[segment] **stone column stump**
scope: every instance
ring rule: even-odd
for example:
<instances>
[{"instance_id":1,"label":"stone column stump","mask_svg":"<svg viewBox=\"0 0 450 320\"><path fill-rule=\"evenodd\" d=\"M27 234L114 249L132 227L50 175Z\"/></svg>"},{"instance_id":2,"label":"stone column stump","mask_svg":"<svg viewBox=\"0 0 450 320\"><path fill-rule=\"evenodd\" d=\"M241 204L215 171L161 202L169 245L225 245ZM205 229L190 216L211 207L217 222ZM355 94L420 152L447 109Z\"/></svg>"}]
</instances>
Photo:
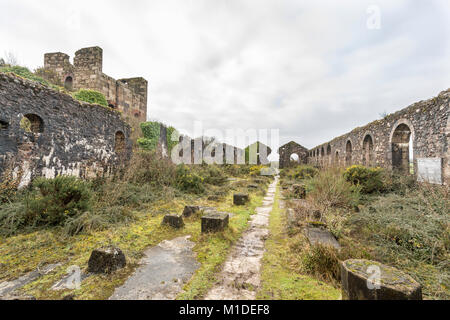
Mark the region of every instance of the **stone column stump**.
<instances>
[{"instance_id":1,"label":"stone column stump","mask_svg":"<svg viewBox=\"0 0 450 320\"><path fill-rule=\"evenodd\" d=\"M224 231L228 226L229 224L229 214L225 213L220 213L216 212L214 213L210 213L202 217L202 233L212 233Z\"/></svg>"},{"instance_id":2,"label":"stone column stump","mask_svg":"<svg viewBox=\"0 0 450 320\"><path fill-rule=\"evenodd\" d=\"M184 227L184 223L183 218L184 217L172 214L168 214L170 215L166 215L163 220L162 225L167 225L173 228L178 229Z\"/></svg>"},{"instance_id":3,"label":"stone column stump","mask_svg":"<svg viewBox=\"0 0 450 320\"><path fill-rule=\"evenodd\" d=\"M421 285L408 275L401 271L395 268L381 264L382 263L366 260L360 260L352 259L341 263L342 291L343 300L422 300L422 289Z\"/></svg>"},{"instance_id":4,"label":"stone column stump","mask_svg":"<svg viewBox=\"0 0 450 320\"><path fill-rule=\"evenodd\" d=\"M183 217L188 218L194 215L200 211L200 207L198 206L186 206L183 212Z\"/></svg>"},{"instance_id":5,"label":"stone column stump","mask_svg":"<svg viewBox=\"0 0 450 320\"><path fill-rule=\"evenodd\" d=\"M250 202L250 198L248 194L235 194L233 199L234 205L241 206L245 205Z\"/></svg>"},{"instance_id":6,"label":"stone column stump","mask_svg":"<svg viewBox=\"0 0 450 320\"><path fill-rule=\"evenodd\" d=\"M98 274L109 274L114 272L126 266L126 260L125 256L122 251L118 248L111 246L107 247L103 247L95 250L92 253L88 263L88 272Z\"/></svg>"}]
</instances>

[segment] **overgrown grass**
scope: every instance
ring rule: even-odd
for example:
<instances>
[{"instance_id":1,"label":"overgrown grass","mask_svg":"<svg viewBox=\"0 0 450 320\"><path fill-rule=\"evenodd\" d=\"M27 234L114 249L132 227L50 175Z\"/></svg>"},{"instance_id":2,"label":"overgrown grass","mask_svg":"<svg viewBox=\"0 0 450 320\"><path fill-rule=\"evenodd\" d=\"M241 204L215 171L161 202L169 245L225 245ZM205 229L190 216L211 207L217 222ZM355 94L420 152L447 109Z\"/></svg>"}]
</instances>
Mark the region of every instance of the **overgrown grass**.
<instances>
[{"instance_id":1,"label":"overgrown grass","mask_svg":"<svg viewBox=\"0 0 450 320\"><path fill-rule=\"evenodd\" d=\"M69 293L74 293L77 299L107 299L113 292L114 288L122 284L135 269L145 249L158 244L163 240L188 235L197 243L195 250L202 265L199 274L191 284L185 295L196 296L203 293L208 281L212 281L214 273L225 257L230 246L240 235L245 228L250 215L262 200L263 190L267 185L268 178L263 178L258 188L249 190L247 186L253 182L246 176L240 176L238 185L231 182L220 182L218 186L207 185L208 192L198 195L181 190L176 183L176 167L151 153L140 153L132 160L132 164L113 178L99 178L89 183L92 194L89 210L72 216L68 215L61 224L33 225L15 230L13 236L0 235L0 281L11 280L37 268L52 263L62 263L61 267L23 288L24 292L32 295L39 299L60 299ZM108 276L95 275L85 280L80 290L74 292L50 290L51 286L61 279L69 266L80 266L82 270L86 270L89 257L93 249L110 244L120 247L126 253L128 264L126 268ZM230 229L222 234L202 236L200 220L190 219L186 220L186 227L181 230L174 230L160 225L164 215L170 213L181 214L185 205L219 206L218 210L235 213L230 223ZM250 206L235 208L232 204L232 190L238 192L251 190L252 200ZM49 198L56 195L66 200L65 186L61 186L54 180L38 182L53 187L54 191L50 192L45 188L44 192ZM0 208L4 210L13 205L16 209L26 205L22 193ZM211 194L222 194L220 203L207 200ZM35 193L36 189L24 191L28 195ZM58 203L48 199L50 204L59 207ZM201 168L191 168L197 172L205 171ZM215 177L223 175L214 173Z\"/></svg>"},{"instance_id":2,"label":"overgrown grass","mask_svg":"<svg viewBox=\"0 0 450 320\"><path fill-rule=\"evenodd\" d=\"M197 271L189 283L185 287L183 292L179 295L177 299L184 300L197 300L202 298L214 284L222 266L226 259L230 248L241 236L248 226L248 222L251 216L255 213L255 209L262 205L263 196L259 195L252 195L250 204L244 207L235 207L228 204L232 202L232 196L228 197L225 205L220 206L218 210L232 213L233 217L230 221L230 227L226 232L213 235L207 235L195 234L193 239L197 244L194 250L197 254L197 260L201 263L201 267Z\"/></svg>"},{"instance_id":3,"label":"overgrown grass","mask_svg":"<svg viewBox=\"0 0 450 320\"><path fill-rule=\"evenodd\" d=\"M297 269L294 261L298 260L298 256L296 252L291 249L294 239L287 235L286 230L286 222L283 216L282 211L279 207L280 188L278 188L274 205L270 220L270 236L266 243L266 250L262 262L262 272L261 276L262 286L257 295L258 300L336 300L340 298L340 291L332 286L304 274Z\"/></svg>"}]
</instances>

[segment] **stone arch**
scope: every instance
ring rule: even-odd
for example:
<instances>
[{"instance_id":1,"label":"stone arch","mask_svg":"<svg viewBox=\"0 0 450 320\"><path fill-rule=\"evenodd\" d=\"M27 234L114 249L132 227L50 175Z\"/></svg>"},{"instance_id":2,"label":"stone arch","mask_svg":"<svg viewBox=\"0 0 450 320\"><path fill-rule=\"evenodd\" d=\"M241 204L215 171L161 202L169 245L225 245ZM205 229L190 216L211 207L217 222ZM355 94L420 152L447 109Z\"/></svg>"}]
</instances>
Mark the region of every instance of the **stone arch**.
<instances>
[{"instance_id":1,"label":"stone arch","mask_svg":"<svg viewBox=\"0 0 450 320\"><path fill-rule=\"evenodd\" d=\"M348 139L346 145L346 155L345 162L346 166L351 166L353 162L352 156L353 152L353 145L350 139Z\"/></svg>"},{"instance_id":2,"label":"stone arch","mask_svg":"<svg viewBox=\"0 0 450 320\"><path fill-rule=\"evenodd\" d=\"M363 165L369 167L374 165L375 156L374 151L374 141L373 136L369 133L367 133L364 138L362 144L362 148L363 152L362 157L363 155Z\"/></svg>"},{"instance_id":3,"label":"stone arch","mask_svg":"<svg viewBox=\"0 0 450 320\"><path fill-rule=\"evenodd\" d=\"M413 145L414 141L414 129L411 123L407 119L402 119L397 122L392 131L390 141L391 149L392 169L403 173L408 175L411 171L411 164L413 163L414 159Z\"/></svg>"},{"instance_id":4,"label":"stone arch","mask_svg":"<svg viewBox=\"0 0 450 320\"><path fill-rule=\"evenodd\" d=\"M300 156L296 153L292 153L290 156L290 162L293 163L293 162L297 164L300 164Z\"/></svg>"},{"instance_id":5,"label":"stone arch","mask_svg":"<svg viewBox=\"0 0 450 320\"><path fill-rule=\"evenodd\" d=\"M21 128L25 130L26 132L39 134L44 132L44 123L43 119L39 116L35 114L27 114L25 115L24 115L20 122L20 124Z\"/></svg>"},{"instance_id":6,"label":"stone arch","mask_svg":"<svg viewBox=\"0 0 450 320\"><path fill-rule=\"evenodd\" d=\"M67 90L72 91L73 89L73 77L70 75L69 75L65 78L64 83L64 88Z\"/></svg>"},{"instance_id":7,"label":"stone arch","mask_svg":"<svg viewBox=\"0 0 450 320\"><path fill-rule=\"evenodd\" d=\"M121 131L117 131L115 134L115 139L114 150L116 153L117 154L123 154L126 150L126 139L125 134Z\"/></svg>"}]
</instances>

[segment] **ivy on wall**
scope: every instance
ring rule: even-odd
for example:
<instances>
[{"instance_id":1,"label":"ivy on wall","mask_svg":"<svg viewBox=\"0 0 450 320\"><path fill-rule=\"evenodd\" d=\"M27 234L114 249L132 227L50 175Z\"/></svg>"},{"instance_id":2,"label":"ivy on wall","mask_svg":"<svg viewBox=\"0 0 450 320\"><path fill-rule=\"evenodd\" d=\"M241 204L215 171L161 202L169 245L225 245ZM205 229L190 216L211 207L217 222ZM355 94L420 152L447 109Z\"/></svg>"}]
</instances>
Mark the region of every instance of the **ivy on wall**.
<instances>
[{"instance_id":1,"label":"ivy on wall","mask_svg":"<svg viewBox=\"0 0 450 320\"><path fill-rule=\"evenodd\" d=\"M167 141L168 151L170 155L171 153L173 148L179 143L179 139L180 135L177 130L173 127L169 127L168 129L167 127ZM172 137L177 138L176 140L174 139L172 139ZM173 141L174 140L176 141Z\"/></svg>"},{"instance_id":2,"label":"ivy on wall","mask_svg":"<svg viewBox=\"0 0 450 320\"><path fill-rule=\"evenodd\" d=\"M140 147L141 148L145 150L156 150L159 141L161 124L158 122L145 122L140 125L143 134L143 138L139 138L137 142Z\"/></svg>"}]
</instances>

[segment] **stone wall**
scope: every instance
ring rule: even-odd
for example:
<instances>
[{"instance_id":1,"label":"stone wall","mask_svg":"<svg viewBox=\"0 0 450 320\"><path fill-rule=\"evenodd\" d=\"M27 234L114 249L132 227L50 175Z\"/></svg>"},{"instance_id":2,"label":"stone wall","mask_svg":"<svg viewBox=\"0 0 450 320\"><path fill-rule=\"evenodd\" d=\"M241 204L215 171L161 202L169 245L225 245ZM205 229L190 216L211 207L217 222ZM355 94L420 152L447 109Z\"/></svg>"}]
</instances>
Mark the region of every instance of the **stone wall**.
<instances>
[{"instance_id":1,"label":"stone wall","mask_svg":"<svg viewBox=\"0 0 450 320\"><path fill-rule=\"evenodd\" d=\"M148 82L143 78L133 78L116 80L102 72L103 57L103 50L99 47L91 47L78 50L75 54L73 66L69 61L70 57L66 54L62 53L48 53L44 55L44 67L57 73L62 83L70 90L89 89L98 91L104 94L111 108L121 111L124 115L126 121L133 127L135 132L139 132L139 124L146 121L147 117L147 100Z\"/></svg>"},{"instance_id":2,"label":"stone wall","mask_svg":"<svg viewBox=\"0 0 450 320\"><path fill-rule=\"evenodd\" d=\"M450 103L450 90L446 90L433 99L419 102L388 116L381 120L375 121L363 127L358 128L329 142L316 147L310 150L308 156L308 162L313 165L322 166L349 166L355 164L370 166L377 166L409 173L417 174L421 172L428 176L433 176L433 178L426 178L418 176L418 179L436 183L443 183L448 185L450 181L450 153L449 149L450 141L450 119L449 115ZM412 155L413 161L409 163ZM437 179L440 174L441 180Z\"/></svg>"},{"instance_id":3,"label":"stone wall","mask_svg":"<svg viewBox=\"0 0 450 320\"><path fill-rule=\"evenodd\" d=\"M60 175L70 175L86 178L109 175L122 159L130 158L132 145L130 140L131 128L121 117L117 111L101 106L78 102L68 95L57 92L39 84L15 76L0 73L0 174L9 168L21 179L21 186L27 185L32 178L39 176L50 178Z\"/></svg>"},{"instance_id":4,"label":"stone wall","mask_svg":"<svg viewBox=\"0 0 450 320\"><path fill-rule=\"evenodd\" d=\"M298 163L301 164L307 164L308 162L308 153L309 155L308 149L292 141L287 144L279 148L278 152L280 157L279 160L279 165L280 169L287 168L291 166L292 165L291 156L295 154L298 156Z\"/></svg>"}]
</instances>

